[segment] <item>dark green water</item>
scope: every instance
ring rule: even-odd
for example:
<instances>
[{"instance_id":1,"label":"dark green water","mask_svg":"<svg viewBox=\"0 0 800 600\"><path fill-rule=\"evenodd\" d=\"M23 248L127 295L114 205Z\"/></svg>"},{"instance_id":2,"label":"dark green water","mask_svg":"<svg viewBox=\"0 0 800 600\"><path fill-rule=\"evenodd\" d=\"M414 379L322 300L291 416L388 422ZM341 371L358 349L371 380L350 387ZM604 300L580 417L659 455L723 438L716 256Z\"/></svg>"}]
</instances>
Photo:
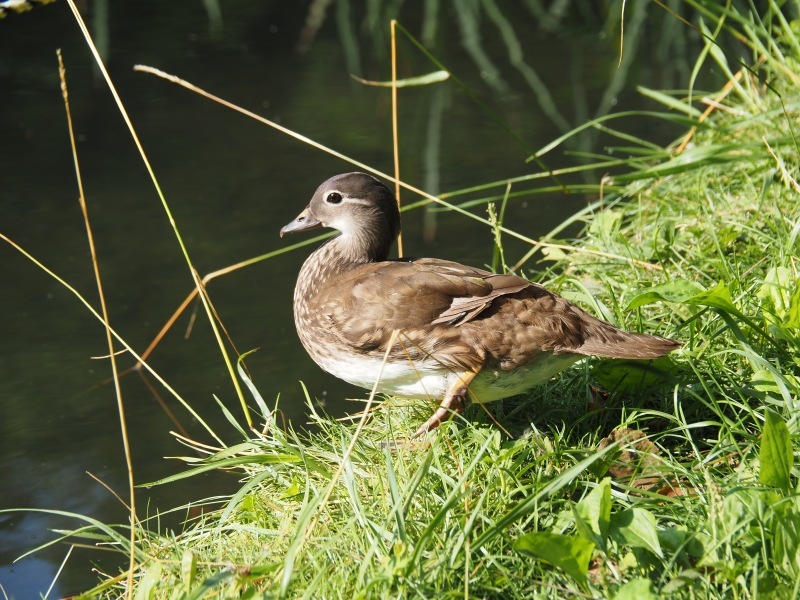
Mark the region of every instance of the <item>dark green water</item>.
<instances>
[{"instance_id":1,"label":"dark green water","mask_svg":"<svg viewBox=\"0 0 800 600\"><path fill-rule=\"evenodd\" d=\"M334 4L306 52L298 53L309 2L223 2L220 29L214 31L201 3L137 2L109 7L107 62L198 270L203 274L298 241L279 239L278 230L301 210L320 181L352 167L172 84L131 70L140 62L165 70L388 173L392 168L389 91L354 84L349 73L383 81L389 78L386 14L373 31L367 23L380 2ZM112 325L140 352L192 288L192 280L158 198L105 85L92 73L91 58L65 0L0 21L0 232L19 244L98 305L58 81L56 48L64 53L84 184ZM75 297L5 243L0 243L0 396L4 413L0 423L0 507L67 510L111 523L126 522L127 511L87 471L126 498L127 483L116 403L108 361L92 359L107 354L104 330ZM295 336L291 315L293 280L309 248L248 267L211 283L210 294L239 351L261 348L247 363L264 398L272 404L280 394L280 409L298 427L306 421L300 379L334 416L360 407L345 400L364 394L325 375L307 358ZM405 180L435 193L538 171L524 162L527 155L450 81L435 88L401 89L401 162ZM485 14L476 18L478 39L463 16L443 2L430 38L437 54L534 149L560 134L530 85L530 72L512 65L499 28ZM563 119L576 125L595 113L618 61L616 40L602 32L603 15L578 14L548 34L523 7L503 15L514 29L528 67L538 73ZM183 338L189 316L184 316L152 356L151 364L230 443L238 440L213 400L215 395L240 417L238 402L201 310L190 339ZM121 381L138 483L181 471L182 463L162 457L191 454L169 434L176 429L155 398L154 388L193 438L210 441L203 431L156 381L133 374ZM80 526L78 520L30 512L0 513L0 582L10 598L31 598L48 589L69 547L62 543L13 564L22 553L55 537L49 530ZM491 262L491 236L485 227L450 213L437 213L435 237L423 237L424 213L419 211L404 216L406 254L439 256L479 265ZM686 81L675 75L688 67L662 47L660 59L647 43L631 41L638 61L625 72L626 86L612 96L615 110L644 106L632 89L637 84L672 88ZM139 517L236 488L235 477L211 475L139 492ZM508 209L512 228L535 239L585 204L586 198L556 195L516 203ZM76 548L49 597L67 595L95 584L92 563L115 572L116 559ZM400 43L400 76L420 75L434 69L408 42ZM417 36L433 23L417 2L404 4L400 19ZM520 244L507 246L510 263L525 251ZM551 166L569 164L575 159L556 155ZM653 139L664 133L642 129L635 133ZM472 39L480 52L466 50L463 40ZM133 363L123 354L122 368Z\"/></svg>"}]
</instances>

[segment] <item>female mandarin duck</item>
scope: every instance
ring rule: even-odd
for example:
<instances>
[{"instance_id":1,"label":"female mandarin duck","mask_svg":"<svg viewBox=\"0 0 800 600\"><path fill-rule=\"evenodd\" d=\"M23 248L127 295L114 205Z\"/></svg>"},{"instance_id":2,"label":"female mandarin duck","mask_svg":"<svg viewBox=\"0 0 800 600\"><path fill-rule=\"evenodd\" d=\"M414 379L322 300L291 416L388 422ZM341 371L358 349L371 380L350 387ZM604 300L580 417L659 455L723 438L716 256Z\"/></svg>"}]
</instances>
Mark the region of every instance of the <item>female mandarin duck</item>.
<instances>
[{"instance_id":1,"label":"female mandarin duck","mask_svg":"<svg viewBox=\"0 0 800 600\"><path fill-rule=\"evenodd\" d=\"M433 429L473 401L483 403L519 394L551 377L582 358L590 355L627 359L655 359L680 346L678 341L625 331L596 318L546 288L513 275L501 275L449 261L431 258L387 260L391 246L400 232L400 216L394 196L379 180L362 172L337 175L320 184L306 209L280 231L282 235L326 226L342 232L312 253L300 270L294 294L294 318L299 338L311 358L324 370L352 384L372 390L379 375L378 392L409 398L432 397L442 400L438 410L415 432L416 437ZM387 345L396 329L395 345L387 351Z\"/></svg>"}]
</instances>

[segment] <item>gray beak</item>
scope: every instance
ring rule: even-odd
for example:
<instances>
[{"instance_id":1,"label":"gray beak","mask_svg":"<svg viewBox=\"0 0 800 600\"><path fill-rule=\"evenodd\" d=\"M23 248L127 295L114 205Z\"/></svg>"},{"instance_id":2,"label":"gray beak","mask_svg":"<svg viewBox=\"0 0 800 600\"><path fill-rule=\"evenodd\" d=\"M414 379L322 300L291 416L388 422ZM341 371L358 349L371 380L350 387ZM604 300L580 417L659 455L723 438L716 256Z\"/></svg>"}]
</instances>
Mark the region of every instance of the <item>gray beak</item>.
<instances>
[{"instance_id":1,"label":"gray beak","mask_svg":"<svg viewBox=\"0 0 800 600\"><path fill-rule=\"evenodd\" d=\"M298 217L288 224L283 227L280 231L280 235L282 238L285 234L309 230L322 227L322 223L316 218L308 207L302 211Z\"/></svg>"}]
</instances>

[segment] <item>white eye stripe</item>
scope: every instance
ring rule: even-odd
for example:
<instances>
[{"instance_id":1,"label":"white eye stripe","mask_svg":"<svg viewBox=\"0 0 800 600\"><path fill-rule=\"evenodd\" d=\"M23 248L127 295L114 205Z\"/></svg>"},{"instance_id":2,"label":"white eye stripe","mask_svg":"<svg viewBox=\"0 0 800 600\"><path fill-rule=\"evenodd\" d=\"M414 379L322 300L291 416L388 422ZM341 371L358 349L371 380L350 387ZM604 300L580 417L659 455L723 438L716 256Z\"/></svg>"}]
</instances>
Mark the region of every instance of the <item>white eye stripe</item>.
<instances>
[{"instance_id":1,"label":"white eye stripe","mask_svg":"<svg viewBox=\"0 0 800 600\"><path fill-rule=\"evenodd\" d=\"M330 202L329 198L333 194L338 194L341 198L340 202L336 202L336 204L340 204L342 202L347 202L364 205L372 204L369 201L361 198L347 196L341 192L337 190L332 190L327 192L324 197L326 202Z\"/></svg>"}]
</instances>

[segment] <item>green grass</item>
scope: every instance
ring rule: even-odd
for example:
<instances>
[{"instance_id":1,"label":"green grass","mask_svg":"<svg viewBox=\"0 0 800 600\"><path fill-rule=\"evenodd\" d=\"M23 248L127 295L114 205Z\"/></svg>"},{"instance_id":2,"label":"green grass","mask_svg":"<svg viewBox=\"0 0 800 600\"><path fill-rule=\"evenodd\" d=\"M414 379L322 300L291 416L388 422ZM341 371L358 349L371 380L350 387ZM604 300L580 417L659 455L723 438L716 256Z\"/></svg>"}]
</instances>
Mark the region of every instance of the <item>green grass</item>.
<instances>
[{"instance_id":1,"label":"green grass","mask_svg":"<svg viewBox=\"0 0 800 600\"><path fill-rule=\"evenodd\" d=\"M521 597L648 597L655 594L711 598L796 597L800 588L800 507L795 459L798 449L800 293L797 284L798 191L782 172L797 174L797 158L785 121L797 117L796 104L787 91L786 116L771 93L759 95L757 111L733 102L736 114L717 113L693 140L697 153L722 141L755 151L733 152L722 162L707 161L689 170L635 183L585 217L585 232L558 261L549 285L623 326L681 338L686 346L646 373L634 366L596 362L580 366L522 400L500 402L488 408L515 437L507 437L477 408L460 421L446 424L429 444L408 444L407 436L427 414L425 406L400 407L391 400L372 413L338 479L334 479L356 427L318 418L319 432L299 437L276 430L210 457L200 468L238 468L243 474L242 489L174 537L142 532L142 549L149 557L137 575L137 597ZM593 251L629 257L631 262L602 260ZM597 450L606 435L618 442ZM772 158L761 138L766 139L779 159Z\"/></svg>"},{"instance_id":2,"label":"green grass","mask_svg":"<svg viewBox=\"0 0 800 600\"><path fill-rule=\"evenodd\" d=\"M780 40L787 31L776 17L773 30L752 22L743 26L757 53L768 35L773 44L759 74L771 83L769 88L747 71L681 152L627 136L601 160L614 160L617 174L603 185L604 196L578 217L585 227L576 241L547 239L544 283L598 315L623 327L680 338L684 347L652 365L594 360L582 363L524 397L487 406L509 437L478 407L442 427L426 444L406 441L430 410L425 404L389 400L374 410L355 440L356 426L315 415L316 432L299 434L272 426L259 436L236 426L243 440L201 461L190 459L189 471L158 483L167 484L214 468L238 472L242 485L232 497L199 501L206 510L179 532L159 532L155 517L139 531L135 598L567 597L792 598L800 595L800 503L797 456L800 451L800 289L797 271L800 222L799 152L790 124L798 122L798 47ZM124 592L118 581L108 579L86 596L116 597ZM108 537L126 554L126 537L98 527L90 535ZM498 252L499 265L514 263L506 252ZM673 96L671 108L686 102Z\"/></svg>"}]
</instances>

